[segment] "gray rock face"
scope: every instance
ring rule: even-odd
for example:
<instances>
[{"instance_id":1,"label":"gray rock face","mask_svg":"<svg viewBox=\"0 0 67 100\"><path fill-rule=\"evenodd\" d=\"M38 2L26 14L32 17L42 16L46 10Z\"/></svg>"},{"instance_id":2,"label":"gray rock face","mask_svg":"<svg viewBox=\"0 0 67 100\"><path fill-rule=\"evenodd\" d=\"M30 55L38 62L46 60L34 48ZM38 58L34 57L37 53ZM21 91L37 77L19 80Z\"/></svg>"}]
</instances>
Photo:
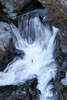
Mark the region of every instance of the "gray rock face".
<instances>
[{"instance_id":1,"label":"gray rock face","mask_svg":"<svg viewBox=\"0 0 67 100\"><path fill-rule=\"evenodd\" d=\"M60 30L59 37L61 48L63 53L67 53L67 0L38 0L44 7L48 7L48 12L46 16L46 18L44 18L43 22L44 20L44 24L45 23L53 25L59 28Z\"/></svg>"},{"instance_id":2,"label":"gray rock face","mask_svg":"<svg viewBox=\"0 0 67 100\"><path fill-rule=\"evenodd\" d=\"M2 4L3 5L6 7L4 10L7 14L8 12L8 17L12 17L10 18L14 19L16 18L16 12L20 10L21 9L22 9L28 5L32 0L0 0L0 1Z\"/></svg>"},{"instance_id":3,"label":"gray rock face","mask_svg":"<svg viewBox=\"0 0 67 100\"><path fill-rule=\"evenodd\" d=\"M60 11L65 15L67 16L67 0L39 0L37 1L41 2L44 7L54 8Z\"/></svg>"},{"instance_id":4,"label":"gray rock face","mask_svg":"<svg viewBox=\"0 0 67 100\"><path fill-rule=\"evenodd\" d=\"M61 81L63 85L67 85L67 71L66 73L66 77L63 79Z\"/></svg>"},{"instance_id":5,"label":"gray rock face","mask_svg":"<svg viewBox=\"0 0 67 100\"><path fill-rule=\"evenodd\" d=\"M9 40L11 37L9 24L2 22L0 22L0 54L3 53L8 46Z\"/></svg>"},{"instance_id":6,"label":"gray rock face","mask_svg":"<svg viewBox=\"0 0 67 100\"><path fill-rule=\"evenodd\" d=\"M61 43L62 52L67 53L67 23L66 25L64 24L63 23L63 27L60 28L59 38Z\"/></svg>"},{"instance_id":7,"label":"gray rock face","mask_svg":"<svg viewBox=\"0 0 67 100\"><path fill-rule=\"evenodd\" d=\"M19 86L12 86L14 85L8 86L0 87L0 100L36 100L36 98L39 100L39 96L40 92L36 87L38 83L36 77L35 79L29 80L28 80L23 84ZM4 96L3 97L3 95L4 95Z\"/></svg>"}]
</instances>

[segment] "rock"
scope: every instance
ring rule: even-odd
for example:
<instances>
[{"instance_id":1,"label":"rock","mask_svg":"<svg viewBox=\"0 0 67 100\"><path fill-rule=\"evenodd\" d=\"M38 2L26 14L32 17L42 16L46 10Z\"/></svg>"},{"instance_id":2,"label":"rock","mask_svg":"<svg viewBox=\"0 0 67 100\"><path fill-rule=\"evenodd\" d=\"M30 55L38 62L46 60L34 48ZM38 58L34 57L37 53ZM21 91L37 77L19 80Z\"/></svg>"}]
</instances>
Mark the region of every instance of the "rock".
<instances>
[{"instance_id":1,"label":"rock","mask_svg":"<svg viewBox=\"0 0 67 100\"><path fill-rule=\"evenodd\" d=\"M61 94L62 92L63 100L67 100L67 86L62 85Z\"/></svg>"},{"instance_id":2,"label":"rock","mask_svg":"<svg viewBox=\"0 0 67 100\"><path fill-rule=\"evenodd\" d=\"M2 5L0 3L0 21L8 22L7 21L7 19L5 14L2 9L3 9Z\"/></svg>"},{"instance_id":3,"label":"rock","mask_svg":"<svg viewBox=\"0 0 67 100\"><path fill-rule=\"evenodd\" d=\"M3 5L7 8L2 9L7 13L8 13L8 17L12 17L10 18L14 19L16 18L16 12L19 11L25 7L31 2L34 0L0 0L0 1L2 4Z\"/></svg>"},{"instance_id":4,"label":"rock","mask_svg":"<svg viewBox=\"0 0 67 100\"><path fill-rule=\"evenodd\" d=\"M62 84L67 86L67 71L66 74L65 78L61 80Z\"/></svg>"},{"instance_id":5,"label":"rock","mask_svg":"<svg viewBox=\"0 0 67 100\"><path fill-rule=\"evenodd\" d=\"M8 18L14 21L16 18L17 20L18 15L20 15L33 10L43 8L41 4L36 0L0 0L1 4L1 9L4 9L2 10L6 13L5 14L7 17ZM8 20L8 19L7 18L7 20Z\"/></svg>"},{"instance_id":6,"label":"rock","mask_svg":"<svg viewBox=\"0 0 67 100\"><path fill-rule=\"evenodd\" d=\"M3 50L0 50L0 55L3 54Z\"/></svg>"},{"instance_id":7,"label":"rock","mask_svg":"<svg viewBox=\"0 0 67 100\"><path fill-rule=\"evenodd\" d=\"M55 90L57 94L58 92L57 96L58 94L57 98L58 96L57 100L63 100L61 99L66 100L67 100L67 84L66 86L67 80L66 76L67 66L67 55L63 53L60 47L60 43L59 45L56 45L56 48L55 53L58 53L54 55L57 55L53 57L56 57L55 60L57 64L57 71L56 78L54 82L54 88L55 86L54 92ZM58 42L58 41L57 40L57 42Z\"/></svg>"},{"instance_id":8,"label":"rock","mask_svg":"<svg viewBox=\"0 0 67 100\"><path fill-rule=\"evenodd\" d=\"M67 53L67 1L65 0L56 0L58 1L54 0L38 0L40 3L41 1L41 3L44 7L48 7L48 12L46 16L46 17L43 18L43 22L49 24L53 25L59 28L60 30L58 37L59 36L60 43L62 50L63 53Z\"/></svg>"},{"instance_id":9,"label":"rock","mask_svg":"<svg viewBox=\"0 0 67 100\"><path fill-rule=\"evenodd\" d=\"M11 38L8 45L8 46L4 52L0 55L0 71L2 71L7 67L8 63L9 63L13 60L16 55L17 57L17 55L14 44Z\"/></svg>"},{"instance_id":10,"label":"rock","mask_svg":"<svg viewBox=\"0 0 67 100\"><path fill-rule=\"evenodd\" d=\"M59 12L63 12L61 13L67 16L67 0L37 0L45 7L51 8L61 11ZM55 14L55 13L54 12L54 14Z\"/></svg>"},{"instance_id":11,"label":"rock","mask_svg":"<svg viewBox=\"0 0 67 100\"><path fill-rule=\"evenodd\" d=\"M36 89L37 83L38 83L36 78L30 80L28 80L23 84L22 82L22 85L16 86L11 85L9 86L4 86L0 87L0 100L4 100L2 99L7 100L33 100L37 97L35 96L38 95L40 93L39 90ZM4 96L3 97L3 95L4 95Z\"/></svg>"},{"instance_id":12,"label":"rock","mask_svg":"<svg viewBox=\"0 0 67 100\"><path fill-rule=\"evenodd\" d=\"M9 41L9 40L11 37L9 24L8 24L4 22L0 22L0 53L1 55L4 51L5 53L5 49L8 47Z\"/></svg>"}]
</instances>

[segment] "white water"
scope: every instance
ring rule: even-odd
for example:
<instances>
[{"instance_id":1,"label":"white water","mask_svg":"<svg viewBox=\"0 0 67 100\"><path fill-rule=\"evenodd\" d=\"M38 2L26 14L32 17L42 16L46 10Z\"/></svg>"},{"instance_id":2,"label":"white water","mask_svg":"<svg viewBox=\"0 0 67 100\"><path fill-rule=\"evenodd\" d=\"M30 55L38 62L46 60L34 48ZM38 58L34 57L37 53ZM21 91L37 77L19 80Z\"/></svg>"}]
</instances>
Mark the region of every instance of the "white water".
<instances>
[{"instance_id":1,"label":"white water","mask_svg":"<svg viewBox=\"0 0 67 100\"><path fill-rule=\"evenodd\" d=\"M30 20L33 22L35 31L35 37L36 37L34 42L32 43L30 43L31 39L28 40L30 41L27 41L21 37L19 32L17 28L13 25L11 25L12 32L13 32L17 40L14 40L16 49L23 51L25 53L25 57L24 55L23 59L19 57L19 58L16 59L16 57L12 63L8 64L7 68L2 72L0 72L0 86L11 85L15 85L24 83L26 80L31 79L35 77L39 78L38 79L38 85L37 87L41 92L40 100L53 100L50 98L53 98L53 94L50 90L54 87L50 84L49 86L48 84L51 80L55 78L57 66L56 65L53 57L53 53L55 46L55 37L58 30L54 27L53 26L53 31L51 32L49 28L49 26L46 26L42 24L41 23L39 19L40 18L35 17L35 18Z\"/></svg>"}]
</instances>

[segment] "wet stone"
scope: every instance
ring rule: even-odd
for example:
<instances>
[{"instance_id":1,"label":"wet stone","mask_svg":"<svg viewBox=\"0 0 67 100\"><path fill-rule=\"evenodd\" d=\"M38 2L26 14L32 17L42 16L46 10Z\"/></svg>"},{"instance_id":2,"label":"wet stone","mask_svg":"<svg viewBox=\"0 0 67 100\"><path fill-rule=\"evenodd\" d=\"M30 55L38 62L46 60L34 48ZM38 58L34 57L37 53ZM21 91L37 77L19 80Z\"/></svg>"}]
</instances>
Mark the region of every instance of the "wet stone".
<instances>
[{"instance_id":1,"label":"wet stone","mask_svg":"<svg viewBox=\"0 0 67 100\"><path fill-rule=\"evenodd\" d=\"M0 86L0 100L35 100L37 97L38 94L39 96L40 92L37 88L36 89L37 83L38 83L36 78L29 80L27 80L23 85L15 86L12 85L8 86Z\"/></svg>"},{"instance_id":2,"label":"wet stone","mask_svg":"<svg viewBox=\"0 0 67 100\"><path fill-rule=\"evenodd\" d=\"M64 85L64 83L63 85L61 81L64 80L66 83L65 79L66 81L66 77L67 65L67 54L65 54L60 50L62 49L58 49L59 52L58 53L56 57L56 62L58 67L57 68L57 73L56 78L54 82L54 88L55 86L54 91L57 91L57 98L58 96L57 100L67 100L67 86ZM58 45L57 48L59 48Z\"/></svg>"},{"instance_id":3,"label":"wet stone","mask_svg":"<svg viewBox=\"0 0 67 100\"><path fill-rule=\"evenodd\" d=\"M7 67L8 63L10 63L17 54L15 48L14 44L13 43L12 39L11 38L9 43L8 48L7 47L4 53L0 55L0 71L2 71Z\"/></svg>"}]
</instances>

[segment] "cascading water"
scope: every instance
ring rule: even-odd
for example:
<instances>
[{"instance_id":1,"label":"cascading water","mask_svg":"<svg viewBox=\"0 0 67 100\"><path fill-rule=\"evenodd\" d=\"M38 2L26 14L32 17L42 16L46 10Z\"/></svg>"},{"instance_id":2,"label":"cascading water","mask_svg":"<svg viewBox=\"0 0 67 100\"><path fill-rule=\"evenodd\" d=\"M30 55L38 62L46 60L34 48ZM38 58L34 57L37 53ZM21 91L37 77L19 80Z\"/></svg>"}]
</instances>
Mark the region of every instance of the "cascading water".
<instances>
[{"instance_id":1,"label":"cascading water","mask_svg":"<svg viewBox=\"0 0 67 100\"><path fill-rule=\"evenodd\" d=\"M2 72L0 72L0 86L11 85L18 85L23 84L26 80L31 79L35 77L37 77L38 81L38 85L37 88L41 91L40 100L55 100L53 96L53 92L52 94L51 89L54 87L50 84L49 83L50 81L55 78L57 68L57 64L56 66L53 56L53 52L55 47L55 37L58 30L54 27L52 27L52 31L51 31L49 26L47 25L43 25L38 17L35 17L28 20L27 18L25 25L23 29L22 28L21 21L19 24L20 32L13 24L9 25L11 26L11 32L14 37L13 40L15 44L16 49L20 51L24 52L24 54L23 58L19 57L18 58L14 58L14 60L9 64L8 65L4 71Z\"/></svg>"}]
</instances>

